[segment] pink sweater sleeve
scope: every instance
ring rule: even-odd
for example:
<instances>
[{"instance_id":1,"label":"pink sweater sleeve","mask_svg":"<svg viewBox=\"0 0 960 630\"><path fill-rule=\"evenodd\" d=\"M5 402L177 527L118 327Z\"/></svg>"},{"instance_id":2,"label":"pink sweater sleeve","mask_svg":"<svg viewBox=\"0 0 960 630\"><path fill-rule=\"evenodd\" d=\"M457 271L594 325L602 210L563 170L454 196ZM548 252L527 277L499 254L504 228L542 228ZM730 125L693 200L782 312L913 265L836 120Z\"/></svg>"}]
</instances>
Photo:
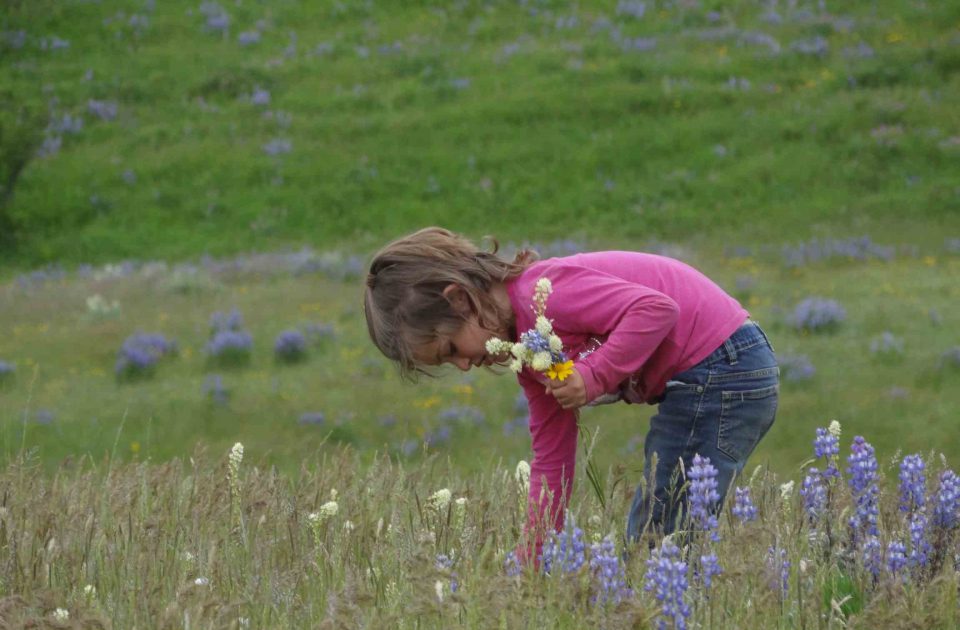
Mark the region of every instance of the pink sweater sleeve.
<instances>
[{"instance_id":1,"label":"pink sweater sleeve","mask_svg":"<svg viewBox=\"0 0 960 630\"><path fill-rule=\"evenodd\" d=\"M615 391L619 384L642 367L673 328L679 317L679 307L673 299L654 289L593 269L568 264L555 266L548 274L553 284L553 291L548 300L546 314L554 323L554 328L559 331L597 335L608 335L606 342L595 352L574 365L584 380L588 402L603 394Z\"/></svg>"},{"instance_id":2,"label":"pink sweater sleeve","mask_svg":"<svg viewBox=\"0 0 960 630\"><path fill-rule=\"evenodd\" d=\"M520 373L519 380L528 401L530 416L530 432L534 456L531 466L530 487L527 506L527 524L524 530L524 542L518 552L521 561L533 561L536 567L545 536L551 527L555 532L562 529L564 510L568 504L573 482L578 432L576 412L562 409L554 397L546 393L544 386L525 373Z\"/></svg>"}]
</instances>

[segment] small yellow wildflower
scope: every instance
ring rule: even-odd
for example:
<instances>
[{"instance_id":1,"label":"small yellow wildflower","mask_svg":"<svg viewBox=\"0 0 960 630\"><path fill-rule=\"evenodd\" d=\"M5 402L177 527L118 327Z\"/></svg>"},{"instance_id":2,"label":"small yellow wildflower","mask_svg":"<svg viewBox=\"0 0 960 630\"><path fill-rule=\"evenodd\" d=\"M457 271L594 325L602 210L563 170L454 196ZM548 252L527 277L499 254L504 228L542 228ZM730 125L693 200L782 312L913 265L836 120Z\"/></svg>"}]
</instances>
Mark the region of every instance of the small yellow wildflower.
<instances>
[{"instance_id":1,"label":"small yellow wildflower","mask_svg":"<svg viewBox=\"0 0 960 630\"><path fill-rule=\"evenodd\" d=\"M569 360L565 362L553 364L547 372L547 374L551 380L556 380L563 381L572 374L574 362Z\"/></svg>"}]
</instances>

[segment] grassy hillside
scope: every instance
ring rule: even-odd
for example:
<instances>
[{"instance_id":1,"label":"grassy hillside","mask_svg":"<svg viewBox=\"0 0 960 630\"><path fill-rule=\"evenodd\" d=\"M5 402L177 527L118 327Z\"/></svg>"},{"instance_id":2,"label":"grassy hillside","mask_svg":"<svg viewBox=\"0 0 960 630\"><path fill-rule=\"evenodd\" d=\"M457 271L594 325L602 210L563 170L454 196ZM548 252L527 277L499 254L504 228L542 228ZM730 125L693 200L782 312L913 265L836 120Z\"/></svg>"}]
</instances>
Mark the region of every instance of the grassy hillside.
<instances>
[{"instance_id":1,"label":"grassy hillside","mask_svg":"<svg viewBox=\"0 0 960 630\"><path fill-rule=\"evenodd\" d=\"M304 245L370 247L401 232L432 223L519 240L570 236L681 239L710 234L779 241L806 237L825 226L849 232L893 223L898 231L919 220L956 226L960 199L955 179L960 163L959 5L947 2L666 2L465 1L452 3L268 2L13 0L0 9L0 246L5 266L183 257Z\"/></svg>"}]
</instances>

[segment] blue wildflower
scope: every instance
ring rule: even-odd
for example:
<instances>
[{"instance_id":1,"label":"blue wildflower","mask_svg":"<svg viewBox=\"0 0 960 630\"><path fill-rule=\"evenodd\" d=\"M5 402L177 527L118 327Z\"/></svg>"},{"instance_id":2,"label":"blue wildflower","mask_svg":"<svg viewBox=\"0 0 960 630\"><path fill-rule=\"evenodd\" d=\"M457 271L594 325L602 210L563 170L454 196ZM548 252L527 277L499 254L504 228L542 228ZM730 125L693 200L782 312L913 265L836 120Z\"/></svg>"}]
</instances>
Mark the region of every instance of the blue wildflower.
<instances>
[{"instance_id":1,"label":"blue wildflower","mask_svg":"<svg viewBox=\"0 0 960 630\"><path fill-rule=\"evenodd\" d=\"M715 541L719 540L718 529L718 521L715 514L716 506L720 499L717 480L718 471L710 462L709 458L695 454L689 474L691 481L688 493L691 517L695 525L699 530L710 533L710 540Z\"/></svg>"},{"instance_id":2,"label":"blue wildflower","mask_svg":"<svg viewBox=\"0 0 960 630\"><path fill-rule=\"evenodd\" d=\"M826 331L834 329L846 319L846 313L842 306L835 300L818 297L810 297L800 302L795 308L790 318L791 325L796 329L814 332Z\"/></svg>"},{"instance_id":3,"label":"blue wildflower","mask_svg":"<svg viewBox=\"0 0 960 630\"><path fill-rule=\"evenodd\" d=\"M511 551L506 554L504 562L504 569L507 576L513 577L519 575L521 572L521 567L515 551Z\"/></svg>"},{"instance_id":4,"label":"blue wildflower","mask_svg":"<svg viewBox=\"0 0 960 630\"><path fill-rule=\"evenodd\" d=\"M871 340L870 347L870 353L875 356L886 358L890 358L902 356L904 352L904 343L902 339L897 337L888 331L884 331L881 335Z\"/></svg>"},{"instance_id":5,"label":"blue wildflower","mask_svg":"<svg viewBox=\"0 0 960 630\"><path fill-rule=\"evenodd\" d=\"M303 425L320 425L324 424L326 420L324 412L303 412L298 419L298 424Z\"/></svg>"},{"instance_id":6,"label":"blue wildflower","mask_svg":"<svg viewBox=\"0 0 960 630\"><path fill-rule=\"evenodd\" d=\"M3 383L4 381L11 380L14 375L16 371L16 366L11 362L0 360L0 383Z\"/></svg>"},{"instance_id":7,"label":"blue wildflower","mask_svg":"<svg viewBox=\"0 0 960 630\"><path fill-rule=\"evenodd\" d=\"M212 360L222 365L238 365L248 362L251 356L252 348L252 336L246 331L222 330L215 333L206 346L206 352Z\"/></svg>"},{"instance_id":8,"label":"blue wildflower","mask_svg":"<svg viewBox=\"0 0 960 630\"><path fill-rule=\"evenodd\" d=\"M585 562L585 547L582 528L576 527L572 514L567 512L563 530L559 534L552 530L542 548L540 559L544 572L548 574L571 573L578 572Z\"/></svg>"},{"instance_id":9,"label":"blue wildflower","mask_svg":"<svg viewBox=\"0 0 960 630\"><path fill-rule=\"evenodd\" d=\"M437 554L435 562L435 567L437 570L450 572L451 578L450 586L451 592L455 593L458 588L458 574L452 570L453 566L453 559L444 554Z\"/></svg>"},{"instance_id":10,"label":"blue wildflower","mask_svg":"<svg viewBox=\"0 0 960 630\"><path fill-rule=\"evenodd\" d=\"M956 527L960 516L960 478L951 470L944 470L939 477L939 484L934 501L933 524L947 531Z\"/></svg>"},{"instance_id":11,"label":"blue wildflower","mask_svg":"<svg viewBox=\"0 0 960 630\"><path fill-rule=\"evenodd\" d=\"M800 494L803 499L803 503L805 511L812 522L816 522L819 518L825 514L827 507L827 491L820 472L816 467L810 467L801 487Z\"/></svg>"},{"instance_id":12,"label":"blue wildflower","mask_svg":"<svg viewBox=\"0 0 960 630\"><path fill-rule=\"evenodd\" d=\"M711 589L713 578L723 573L719 563L719 559L715 553L700 555L700 560L698 576L706 589Z\"/></svg>"},{"instance_id":13,"label":"blue wildflower","mask_svg":"<svg viewBox=\"0 0 960 630\"><path fill-rule=\"evenodd\" d=\"M247 46L259 43L261 38L260 32L256 30L242 32L237 36L238 42L241 46Z\"/></svg>"},{"instance_id":14,"label":"blue wildflower","mask_svg":"<svg viewBox=\"0 0 960 630\"><path fill-rule=\"evenodd\" d=\"M925 505L926 480L924 470L924 463L920 454L915 454L904 457L901 463L899 475L900 483L900 511L910 514L924 509Z\"/></svg>"},{"instance_id":15,"label":"blue wildflower","mask_svg":"<svg viewBox=\"0 0 960 630\"><path fill-rule=\"evenodd\" d=\"M646 563L647 567L645 578L644 591L652 592L661 605L660 614L657 620L657 629L664 630L671 626L679 630L685 630L691 610L685 598L688 587L687 574L687 564L681 560L679 548L668 539L664 539L660 548L654 550Z\"/></svg>"},{"instance_id":16,"label":"blue wildflower","mask_svg":"<svg viewBox=\"0 0 960 630\"><path fill-rule=\"evenodd\" d=\"M222 376L218 374L210 374L204 380L202 387L202 391L205 397L209 398L213 402L220 405L226 405L229 399L229 391L224 385Z\"/></svg>"},{"instance_id":17,"label":"blue wildflower","mask_svg":"<svg viewBox=\"0 0 960 630\"><path fill-rule=\"evenodd\" d=\"M879 489L877 483L878 476L877 471L878 467L873 447L861 436L855 436L851 448L851 454L848 458L849 465L847 472L850 476L848 481L855 503L855 511L849 520L849 524L853 540L856 544L864 534L877 535L877 527Z\"/></svg>"},{"instance_id":18,"label":"blue wildflower","mask_svg":"<svg viewBox=\"0 0 960 630\"><path fill-rule=\"evenodd\" d=\"M909 528L910 550L909 558L911 566L918 568L922 568L927 565L929 556L931 551L931 545L928 540L927 534L928 530L928 520L924 511L917 511L910 517Z\"/></svg>"},{"instance_id":19,"label":"blue wildflower","mask_svg":"<svg viewBox=\"0 0 960 630\"><path fill-rule=\"evenodd\" d=\"M907 565L906 546L901 541L889 541L887 549L887 553L886 566L889 573L894 577L900 574Z\"/></svg>"},{"instance_id":20,"label":"blue wildflower","mask_svg":"<svg viewBox=\"0 0 960 630\"><path fill-rule=\"evenodd\" d=\"M791 563L787 558L786 550L777 548L770 546L766 558L766 567L768 575L768 583L771 589L779 592L783 597L789 592L789 579Z\"/></svg>"},{"instance_id":21,"label":"blue wildflower","mask_svg":"<svg viewBox=\"0 0 960 630\"><path fill-rule=\"evenodd\" d=\"M823 472L823 478L827 480L840 477L840 473L836 463L839 453L839 438L827 429L821 427L816 429L816 436L814 442L814 456L819 459L821 458L825 460L827 464Z\"/></svg>"},{"instance_id":22,"label":"blue wildflower","mask_svg":"<svg viewBox=\"0 0 960 630\"><path fill-rule=\"evenodd\" d=\"M757 510L752 501L749 487L737 487L735 490L735 496L732 511L733 515L739 519L741 523L752 521L757 518Z\"/></svg>"},{"instance_id":23,"label":"blue wildflower","mask_svg":"<svg viewBox=\"0 0 960 630\"><path fill-rule=\"evenodd\" d=\"M152 374L158 360L163 357L175 354L177 350L176 342L165 338L162 334L137 332L127 338L123 343L119 351L115 365L115 373L118 378L129 378L145 376Z\"/></svg>"},{"instance_id":24,"label":"blue wildflower","mask_svg":"<svg viewBox=\"0 0 960 630\"><path fill-rule=\"evenodd\" d=\"M591 555L589 564L595 578L598 592L595 600L603 605L609 602L617 605L624 598L632 596L632 592L626 585L624 569L621 564L612 539L608 536L600 543L591 544Z\"/></svg>"},{"instance_id":25,"label":"blue wildflower","mask_svg":"<svg viewBox=\"0 0 960 630\"><path fill-rule=\"evenodd\" d=\"M307 342L305 336L298 330L287 330L280 333L275 341L274 348L275 357L281 362L286 363L293 363L304 360L307 355Z\"/></svg>"},{"instance_id":26,"label":"blue wildflower","mask_svg":"<svg viewBox=\"0 0 960 630\"><path fill-rule=\"evenodd\" d=\"M862 562L865 571L875 579L879 577L882 567L882 552L880 540L876 535L868 535L864 543L862 551Z\"/></svg>"}]
</instances>

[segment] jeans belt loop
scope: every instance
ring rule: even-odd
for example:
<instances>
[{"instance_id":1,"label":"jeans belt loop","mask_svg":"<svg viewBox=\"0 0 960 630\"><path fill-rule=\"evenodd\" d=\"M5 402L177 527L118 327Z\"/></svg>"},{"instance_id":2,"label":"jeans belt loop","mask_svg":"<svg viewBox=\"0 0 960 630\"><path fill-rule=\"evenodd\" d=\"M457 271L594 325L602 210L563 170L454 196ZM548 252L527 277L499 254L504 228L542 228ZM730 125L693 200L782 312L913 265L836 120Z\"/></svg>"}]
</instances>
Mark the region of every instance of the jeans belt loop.
<instances>
[{"instance_id":1,"label":"jeans belt loop","mask_svg":"<svg viewBox=\"0 0 960 630\"><path fill-rule=\"evenodd\" d=\"M730 365L735 365L737 362L737 354L736 349L732 341L728 338L724 343L723 346L728 356Z\"/></svg>"}]
</instances>

